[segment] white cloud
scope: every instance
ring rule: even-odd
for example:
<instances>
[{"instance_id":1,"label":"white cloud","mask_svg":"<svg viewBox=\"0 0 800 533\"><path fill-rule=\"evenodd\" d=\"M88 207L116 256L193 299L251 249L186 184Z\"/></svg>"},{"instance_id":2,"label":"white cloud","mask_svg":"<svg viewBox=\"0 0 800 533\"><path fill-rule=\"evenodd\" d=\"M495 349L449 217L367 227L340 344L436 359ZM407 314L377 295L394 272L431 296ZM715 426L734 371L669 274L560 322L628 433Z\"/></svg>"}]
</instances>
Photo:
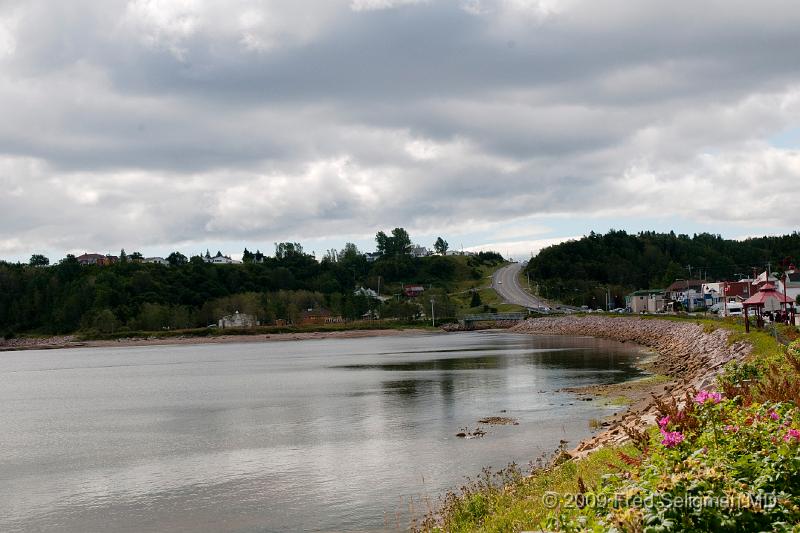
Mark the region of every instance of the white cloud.
<instances>
[{"instance_id":1,"label":"white cloud","mask_svg":"<svg viewBox=\"0 0 800 533\"><path fill-rule=\"evenodd\" d=\"M726 5L724 14L655 2L494 0L435 2L394 1L158 0L58 3L31 0L0 3L0 236L4 254L30 255L26 247L117 249L212 242L343 239L401 225L420 235L453 235L468 246L483 242L522 249L543 240L588 231L599 216L630 221L675 217L732 235L749 234L748 226L796 229L793 207L798 205L798 153L769 145L777 133L800 128L800 74L795 66L800 7L786 2L777 9L758 9L740 2Z\"/></svg>"},{"instance_id":2,"label":"white cloud","mask_svg":"<svg viewBox=\"0 0 800 533\"><path fill-rule=\"evenodd\" d=\"M426 3L430 0L351 0L350 7L353 11L371 11L389 9L407 5Z\"/></svg>"}]
</instances>

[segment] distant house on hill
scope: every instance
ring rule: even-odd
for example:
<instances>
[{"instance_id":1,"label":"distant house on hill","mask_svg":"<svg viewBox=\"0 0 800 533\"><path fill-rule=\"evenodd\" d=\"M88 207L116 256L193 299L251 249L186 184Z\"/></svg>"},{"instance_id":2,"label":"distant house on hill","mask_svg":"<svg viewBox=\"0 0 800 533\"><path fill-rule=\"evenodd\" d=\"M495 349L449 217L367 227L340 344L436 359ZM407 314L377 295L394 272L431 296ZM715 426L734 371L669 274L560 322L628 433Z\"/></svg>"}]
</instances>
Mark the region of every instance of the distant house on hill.
<instances>
[{"instance_id":1,"label":"distant house on hill","mask_svg":"<svg viewBox=\"0 0 800 533\"><path fill-rule=\"evenodd\" d=\"M75 258L80 264L85 266L92 265L104 266L116 263L119 259L115 256L98 254L93 254L85 253Z\"/></svg>"},{"instance_id":2,"label":"distant house on hill","mask_svg":"<svg viewBox=\"0 0 800 533\"><path fill-rule=\"evenodd\" d=\"M149 258L144 258L144 263L157 264L168 266L169 266L169 262L165 259L161 257L147 257Z\"/></svg>"},{"instance_id":3,"label":"distant house on hill","mask_svg":"<svg viewBox=\"0 0 800 533\"><path fill-rule=\"evenodd\" d=\"M370 298L377 299L379 295L375 290L368 288L360 287L355 290L353 294L356 296L364 296Z\"/></svg>"},{"instance_id":4,"label":"distant house on hill","mask_svg":"<svg viewBox=\"0 0 800 533\"><path fill-rule=\"evenodd\" d=\"M314 325L327 324L340 323L344 322L343 318L339 315L335 315L327 309L320 307L316 308L309 308L301 313L300 321L301 325Z\"/></svg>"},{"instance_id":5,"label":"distant house on hill","mask_svg":"<svg viewBox=\"0 0 800 533\"><path fill-rule=\"evenodd\" d=\"M405 285L403 288L403 294L407 297L411 298L420 296L424 291L424 287L421 285Z\"/></svg>"},{"instance_id":6,"label":"distant house on hill","mask_svg":"<svg viewBox=\"0 0 800 533\"><path fill-rule=\"evenodd\" d=\"M237 311L233 314L222 317L218 322L218 326L223 329L228 328L247 328L259 326L260 322L252 315L241 313Z\"/></svg>"},{"instance_id":7,"label":"distant house on hill","mask_svg":"<svg viewBox=\"0 0 800 533\"><path fill-rule=\"evenodd\" d=\"M418 245L412 245L409 251L409 255L419 258L428 256L433 254L429 251L426 247Z\"/></svg>"},{"instance_id":8,"label":"distant house on hill","mask_svg":"<svg viewBox=\"0 0 800 533\"><path fill-rule=\"evenodd\" d=\"M223 255L219 250L215 256L211 256L207 250L205 255L201 256L205 262L213 264L242 264L242 261L235 260L228 256Z\"/></svg>"}]
</instances>

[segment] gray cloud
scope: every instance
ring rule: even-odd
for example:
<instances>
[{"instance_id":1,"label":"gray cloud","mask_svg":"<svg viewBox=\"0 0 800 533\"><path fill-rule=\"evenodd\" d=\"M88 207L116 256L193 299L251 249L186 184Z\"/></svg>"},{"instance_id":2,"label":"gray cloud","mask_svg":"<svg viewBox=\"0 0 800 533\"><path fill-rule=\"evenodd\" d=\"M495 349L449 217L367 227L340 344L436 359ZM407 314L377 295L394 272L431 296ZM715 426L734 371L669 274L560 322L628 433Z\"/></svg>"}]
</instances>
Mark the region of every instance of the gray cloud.
<instances>
[{"instance_id":1,"label":"gray cloud","mask_svg":"<svg viewBox=\"0 0 800 533\"><path fill-rule=\"evenodd\" d=\"M768 139L785 130L800 127L800 73L796 68L800 9L794 2L722 3L520 0L409 1L379 0L281 2L157 0L49 2L31 0L0 3L0 257L24 257L34 248L57 250L185 246L206 242L272 241L286 237L344 241L348 236L369 234L373 228L403 225L426 235L440 231L465 232L460 222L497 229L492 242L505 242L503 223L531 215L644 218L650 214L684 217L737 234L755 222L782 228L797 227L790 206L799 204L800 154L795 150L772 147ZM764 215L743 207L755 198Z\"/></svg>"}]
</instances>

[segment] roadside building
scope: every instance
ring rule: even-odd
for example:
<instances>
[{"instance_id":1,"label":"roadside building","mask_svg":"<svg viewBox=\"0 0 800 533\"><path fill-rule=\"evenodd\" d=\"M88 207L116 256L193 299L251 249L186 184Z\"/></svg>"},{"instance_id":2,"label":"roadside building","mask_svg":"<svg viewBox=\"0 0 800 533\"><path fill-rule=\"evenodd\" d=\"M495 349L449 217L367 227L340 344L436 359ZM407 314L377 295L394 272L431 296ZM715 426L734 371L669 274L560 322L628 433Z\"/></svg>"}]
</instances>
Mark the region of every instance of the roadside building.
<instances>
[{"instance_id":1,"label":"roadside building","mask_svg":"<svg viewBox=\"0 0 800 533\"><path fill-rule=\"evenodd\" d=\"M665 293L663 289L652 289L650 290L642 290L636 291L626 297L626 306L633 313L657 313L664 312L666 304Z\"/></svg>"},{"instance_id":2,"label":"roadside building","mask_svg":"<svg viewBox=\"0 0 800 533\"><path fill-rule=\"evenodd\" d=\"M776 290L782 292L783 288L782 281L778 279L775 275L764 271L755 278L752 282L753 289L751 289L751 295L755 295L762 287L769 283L775 286Z\"/></svg>"},{"instance_id":3,"label":"roadside building","mask_svg":"<svg viewBox=\"0 0 800 533\"><path fill-rule=\"evenodd\" d=\"M730 302L736 301L740 302L745 300L758 291L752 291L752 280L739 280L741 281L723 282L723 290L725 298Z\"/></svg>"},{"instance_id":4,"label":"roadside building","mask_svg":"<svg viewBox=\"0 0 800 533\"><path fill-rule=\"evenodd\" d=\"M702 289L704 281L697 279L690 279L688 280L677 280L670 285L666 290L666 296L668 300L680 303L683 308L690 311L705 305Z\"/></svg>"},{"instance_id":5,"label":"roadside building","mask_svg":"<svg viewBox=\"0 0 800 533\"><path fill-rule=\"evenodd\" d=\"M793 267L786 272L784 277L785 293L787 297L797 302L798 297L800 297L800 271Z\"/></svg>"}]
</instances>

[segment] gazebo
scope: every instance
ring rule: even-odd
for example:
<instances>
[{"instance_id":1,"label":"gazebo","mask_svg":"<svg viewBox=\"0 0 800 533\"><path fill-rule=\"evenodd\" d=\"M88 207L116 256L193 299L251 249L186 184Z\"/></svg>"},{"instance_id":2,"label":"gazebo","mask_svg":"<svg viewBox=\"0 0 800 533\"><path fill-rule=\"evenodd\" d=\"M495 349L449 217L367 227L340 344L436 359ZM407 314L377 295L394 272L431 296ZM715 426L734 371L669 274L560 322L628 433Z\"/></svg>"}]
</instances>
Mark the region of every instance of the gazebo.
<instances>
[{"instance_id":1,"label":"gazebo","mask_svg":"<svg viewBox=\"0 0 800 533\"><path fill-rule=\"evenodd\" d=\"M760 288L758 292L743 302L744 319L745 323L746 331L749 332L749 310L754 309L758 327L763 327L764 323L764 312L777 312L782 310L787 318L791 312L791 323L794 323L796 311L794 307L794 302L784 294L778 292L775 285L771 282L767 282Z\"/></svg>"}]
</instances>

